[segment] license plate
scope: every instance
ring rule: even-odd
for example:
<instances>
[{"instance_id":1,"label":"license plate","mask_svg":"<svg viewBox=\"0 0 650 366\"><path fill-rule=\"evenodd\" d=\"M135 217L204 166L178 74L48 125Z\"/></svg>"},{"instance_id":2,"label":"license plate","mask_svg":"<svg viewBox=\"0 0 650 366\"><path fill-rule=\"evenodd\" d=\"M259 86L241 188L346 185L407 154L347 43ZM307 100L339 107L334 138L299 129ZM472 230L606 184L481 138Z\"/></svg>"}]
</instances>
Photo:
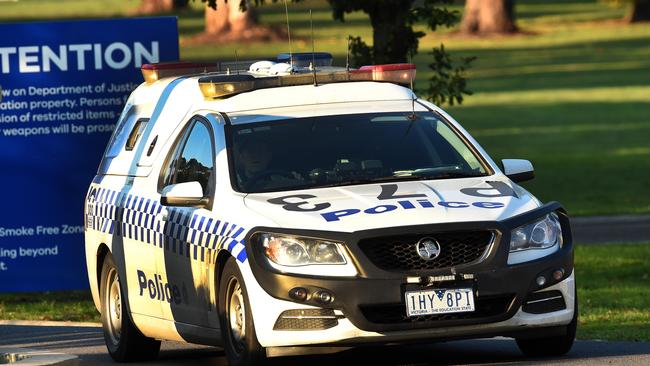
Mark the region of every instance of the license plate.
<instances>
[{"instance_id":1,"label":"license plate","mask_svg":"<svg viewBox=\"0 0 650 366\"><path fill-rule=\"evenodd\" d=\"M418 291L410 291L405 293L406 307L408 317L414 316L451 313L466 312L470 312L475 310L475 306L473 292L472 288L463 288L459 289L437 289Z\"/></svg>"}]
</instances>

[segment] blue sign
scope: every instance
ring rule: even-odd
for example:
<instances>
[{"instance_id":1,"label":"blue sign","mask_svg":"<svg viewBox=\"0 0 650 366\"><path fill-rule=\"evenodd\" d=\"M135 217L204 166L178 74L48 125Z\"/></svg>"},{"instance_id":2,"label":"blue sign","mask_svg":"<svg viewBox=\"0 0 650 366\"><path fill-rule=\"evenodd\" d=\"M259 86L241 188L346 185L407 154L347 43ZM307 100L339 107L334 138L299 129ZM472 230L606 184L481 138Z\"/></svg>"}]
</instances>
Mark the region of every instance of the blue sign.
<instances>
[{"instance_id":1,"label":"blue sign","mask_svg":"<svg viewBox=\"0 0 650 366\"><path fill-rule=\"evenodd\" d=\"M83 225L84 197L128 95L143 80L139 69L142 64L179 60L177 21L175 17L12 24L0 24L0 74L0 276L0 292L7 292L82 289L88 287L84 250Z\"/></svg>"}]
</instances>

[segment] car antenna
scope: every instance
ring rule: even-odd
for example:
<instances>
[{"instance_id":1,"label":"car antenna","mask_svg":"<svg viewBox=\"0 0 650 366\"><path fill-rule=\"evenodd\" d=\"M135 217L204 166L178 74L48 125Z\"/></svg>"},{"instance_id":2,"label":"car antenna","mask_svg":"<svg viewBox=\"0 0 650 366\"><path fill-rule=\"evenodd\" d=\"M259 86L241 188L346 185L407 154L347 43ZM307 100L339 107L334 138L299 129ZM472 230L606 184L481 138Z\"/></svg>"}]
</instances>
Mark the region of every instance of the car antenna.
<instances>
[{"instance_id":1,"label":"car antenna","mask_svg":"<svg viewBox=\"0 0 650 366\"><path fill-rule=\"evenodd\" d=\"M239 59L237 49L235 49L235 65L236 75L239 75L239 67L240 69L239 63Z\"/></svg>"},{"instance_id":2,"label":"car antenna","mask_svg":"<svg viewBox=\"0 0 650 366\"><path fill-rule=\"evenodd\" d=\"M412 121L414 121L418 119L418 117L415 112L415 108L416 96L414 90L414 82L413 77L410 77L410 87L412 95L411 99L412 103L412 113L408 118ZM412 63L412 58L410 54L409 57L409 63Z\"/></svg>"},{"instance_id":3,"label":"car antenna","mask_svg":"<svg viewBox=\"0 0 650 366\"><path fill-rule=\"evenodd\" d=\"M351 35L348 35L347 43L346 58L346 70L348 79L349 81L350 65L350 49L351 39Z\"/></svg>"},{"instance_id":4,"label":"car antenna","mask_svg":"<svg viewBox=\"0 0 650 366\"><path fill-rule=\"evenodd\" d=\"M286 21L288 40L289 44L289 48L290 64L292 68L293 66L293 59L292 46L291 35L290 26L289 15L287 1L288 0L284 0L285 11Z\"/></svg>"},{"instance_id":5,"label":"car antenna","mask_svg":"<svg viewBox=\"0 0 650 366\"><path fill-rule=\"evenodd\" d=\"M314 86L318 86L316 73L315 52L314 32L313 29L313 20L312 11L311 9L309 10L310 18L311 35L312 51L312 67Z\"/></svg>"}]
</instances>

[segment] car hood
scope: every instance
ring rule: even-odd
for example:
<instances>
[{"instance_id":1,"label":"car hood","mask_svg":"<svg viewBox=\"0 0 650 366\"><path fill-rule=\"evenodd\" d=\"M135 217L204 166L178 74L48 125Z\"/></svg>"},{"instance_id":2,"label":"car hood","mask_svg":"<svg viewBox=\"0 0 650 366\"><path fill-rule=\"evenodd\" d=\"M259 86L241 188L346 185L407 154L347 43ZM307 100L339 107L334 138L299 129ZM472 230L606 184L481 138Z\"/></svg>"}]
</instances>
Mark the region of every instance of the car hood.
<instances>
[{"instance_id":1,"label":"car hood","mask_svg":"<svg viewBox=\"0 0 650 366\"><path fill-rule=\"evenodd\" d=\"M358 185L280 192L249 194L244 198L245 206L273 222L279 227L286 228L347 232L371 229L413 225L481 221L499 221L541 206L540 202L528 192L504 176L493 177L396 182Z\"/></svg>"}]
</instances>

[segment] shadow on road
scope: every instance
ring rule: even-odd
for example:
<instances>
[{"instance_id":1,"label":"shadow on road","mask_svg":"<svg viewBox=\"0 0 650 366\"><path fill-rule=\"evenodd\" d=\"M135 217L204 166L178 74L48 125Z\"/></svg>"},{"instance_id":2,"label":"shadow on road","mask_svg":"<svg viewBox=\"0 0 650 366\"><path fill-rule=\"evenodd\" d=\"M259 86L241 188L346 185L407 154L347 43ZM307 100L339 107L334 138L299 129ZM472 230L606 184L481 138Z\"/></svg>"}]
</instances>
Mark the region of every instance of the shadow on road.
<instances>
[{"instance_id":1,"label":"shadow on road","mask_svg":"<svg viewBox=\"0 0 650 366\"><path fill-rule=\"evenodd\" d=\"M274 358L269 365L286 366L310 365L311 366L345 364L402 365L446 365L467 364L471 365L518 364L554 365L559 363L581 365L650 365L650 343L583 341L577 341L569 355L561 358L538 360L526 358L520 353L513 340L502 338L496 339L474 340L435 343L423 345L364 347L330 355ZM61 327L13 326L0 326L0 347L17 347L79 355L83 365L116 365L107 354L101 328L83 327ZM130 365L228 365L222 350L216 348L189 345L172 342L164 342L159 358L154 362Z\"/></svg>"}]
</instances>

